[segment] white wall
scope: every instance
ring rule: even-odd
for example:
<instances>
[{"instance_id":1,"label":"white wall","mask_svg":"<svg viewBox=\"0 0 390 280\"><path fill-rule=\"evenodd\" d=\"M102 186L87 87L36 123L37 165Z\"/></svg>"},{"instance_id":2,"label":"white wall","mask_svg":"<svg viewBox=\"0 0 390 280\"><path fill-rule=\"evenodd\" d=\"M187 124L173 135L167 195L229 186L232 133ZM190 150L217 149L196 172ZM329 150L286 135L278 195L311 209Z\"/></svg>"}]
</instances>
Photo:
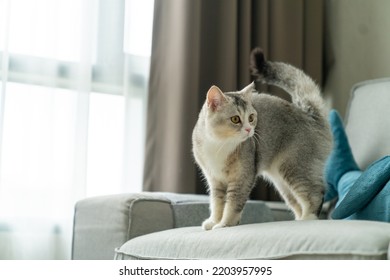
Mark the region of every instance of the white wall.
<instances>
[{"instance_id":1,"label":"white wall","mask_svg":"<svg viewBox=\"0 0 390 280\"><path fill-rule=\"evenodd\" d=\"M350 94L351 87L356 83L364 80L380 78L386 77L390 77L390 0L326 0L326 34L325 41L326 59L325 63L328 71L325 81L324 89L324 93L331 103L331 106L339 111L343 117L344 116Z\"/></svg>"}]
</instances>

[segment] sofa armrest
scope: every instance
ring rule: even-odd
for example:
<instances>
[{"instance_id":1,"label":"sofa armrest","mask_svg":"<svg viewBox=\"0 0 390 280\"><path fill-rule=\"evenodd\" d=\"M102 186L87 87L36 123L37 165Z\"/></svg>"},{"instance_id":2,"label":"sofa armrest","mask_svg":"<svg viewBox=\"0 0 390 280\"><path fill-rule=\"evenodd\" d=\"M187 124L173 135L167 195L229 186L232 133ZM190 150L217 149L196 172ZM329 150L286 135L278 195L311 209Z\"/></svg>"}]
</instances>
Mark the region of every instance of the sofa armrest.
<instances>
[{"instance_id":1,"label":"sofa armrest","mask_svg":"<svg viewBox=\"0 0 390 280\"><path fill-rule=\"evenodd\" d=\"M72 259L113 259L115 254L114 249L130 239L145 234L173 228L173 218L170 201L163 196L158 194L140 193L142 194L126 194L114 195L90 198L79 201L75 207L73 232L72 255Z\"/></svg>"},{"instance_id":2,"label":"sofa armrest","mask_svg":"<svg viewBox=\"0 0 390 280\"><path fill-rule=\"evenodd\" d=\"M271 210L273 217L275 221L281 221L294 220L294 216L292 212L287 206L284 202L274 201L267 201L266 204Z\"/></svg>"},{"instance_id":3,"label":"sofa armrest","mask_svg":"<svg viewBox=\"0 0 390 280\"><path fill-rule=\"evenodd\" d=\"M142 235L174 228L192 226L199 226L209 215L209 199L207 195L200 195L165 193L155 193L144 192L136 194L125 194L105 196L90 198L79 201L75 207L73 232L72 259L114 259L115 249L129 240ZM270 209L261 201L250 201L245 205L241 223L243 224L273 221L273 216Z\"/></svg>"}]
</instances>

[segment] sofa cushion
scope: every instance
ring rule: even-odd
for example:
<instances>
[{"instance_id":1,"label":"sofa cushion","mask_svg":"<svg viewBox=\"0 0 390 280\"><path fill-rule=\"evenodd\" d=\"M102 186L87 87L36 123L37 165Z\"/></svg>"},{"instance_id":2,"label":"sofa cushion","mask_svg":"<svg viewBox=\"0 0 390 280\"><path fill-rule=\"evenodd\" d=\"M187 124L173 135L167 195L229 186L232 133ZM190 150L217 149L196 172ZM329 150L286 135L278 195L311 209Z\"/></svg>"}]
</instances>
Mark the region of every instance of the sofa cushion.
<instances>
[{"instance_id":1,"label":"sofa cushion","mask_svg":"<svg viewBox=\"0 0 390 280\"><path fill-rule=\"evenodd\" d=\"M390 224L381 222L363 221L329 220L316 220L314 221L287 221L251 224L208 231L202 230L200 226L196 227L187 227L168 230L141 236L130 240L116 250L115 259L387 259L390 240Z\"/></svg>"},{"instance_id":2,"label":"sofa cushion","mask_svg":"<svg viewBox=\"0 0 390 280\"><path fill-rule=\"evenodd\" d=\"M390 154L390 125L390 118L386 116L390 106L390 78L385 78L376 80L366 81L358 84L353 87L348 110L346 117L346 130L352 150L355 159L361 169L365 169L368 165L382 157Z\"/></svg>"}]
</instances>

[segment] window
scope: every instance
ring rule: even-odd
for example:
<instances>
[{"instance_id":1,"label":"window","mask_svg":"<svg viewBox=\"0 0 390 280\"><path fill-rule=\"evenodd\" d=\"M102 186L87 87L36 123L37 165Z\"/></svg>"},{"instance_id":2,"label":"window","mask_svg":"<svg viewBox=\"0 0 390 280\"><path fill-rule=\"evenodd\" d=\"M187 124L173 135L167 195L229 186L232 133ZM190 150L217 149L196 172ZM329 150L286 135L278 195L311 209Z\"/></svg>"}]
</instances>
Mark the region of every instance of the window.
<instances>
[{"instance_id":1,"label":"window","mask_svg":"<svg viewBox=\"0 0 390 280\"><path fill-rule=\"evenodd\" d=\"M150 57L153 8L153 0L35 0L0 0L0 116L0 237L0 258L70 258L71 223L75 201L88 196L126 192L141 191L146 99ZM29 251L16 245L21 242L32 244ZM56 242L45 242L48 235Z\"/></svg>"}]
</instances>

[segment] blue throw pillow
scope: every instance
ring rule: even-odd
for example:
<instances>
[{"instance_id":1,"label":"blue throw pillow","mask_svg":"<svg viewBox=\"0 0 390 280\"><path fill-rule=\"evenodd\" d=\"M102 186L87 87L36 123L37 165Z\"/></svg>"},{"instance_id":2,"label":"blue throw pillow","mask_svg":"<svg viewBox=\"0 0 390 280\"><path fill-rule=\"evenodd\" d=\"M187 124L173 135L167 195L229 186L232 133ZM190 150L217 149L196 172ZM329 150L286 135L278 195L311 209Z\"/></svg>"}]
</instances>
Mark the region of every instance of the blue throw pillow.
<instances>
[{"instance_id":1,"label":"blue throw pillow","mask_svg":"<svg viewBox=\"0 0 390 280\"><path fill-rule=\"evenodd\" d=\"M328 184L328 190L325 195L325 201L328 201L338 196L337 186L340 179L344 174L350 171L360 170L354 159L348 140L347 136L345 132L341 118L336 110L332 110L329 115L329 121L331 129L333 136L333 149L328 159L325 170L325 177Z\"/></svg>"},{"instance_id":2,"label":"blue throw pillow","mask_svg":"<svg viewBox=\"0 0 390 280\"><path fill-rule=\"evenodd\" d=\"M371 204L371 207L379 208L383 208L383 215L390 212L390 208L384 206L390 204L390 196L386 195L390 190L390 156L386 156L370 165L365 171L361 173L354 183L351 185L340 179L340 185L338 189L343 190L349 185L349 189L343 197L339 197L339 202L332 214L332 218L337 219L344 219L366 208ZM382 220L382 218L377 216L380 212L370 217L366 217L367 219ZM372 203L377 196L376 202L382 205L378 205ZM342 177L349 176L350 171ZM369 213L370 208L365 210Z\"/></svg>"},{"instance_id":3,"label":"blue throw pillow","mask_svg":"<svg viewBox=\"0 0 390 280\"><path fill-rule=\"evenodd\" d=\"M338 197L338 201L335 209L332 214L332 218L337 219L359 219L383 221L390 222L390 156L387 156L373 163L366 170L361 171L355 161L339 114L335 110L331 110L329 118L334 142L333 150L327 162L325 170L325 177L328 185L328 189L325 195L325 201Z\"/></svg>"}]
</instances>

